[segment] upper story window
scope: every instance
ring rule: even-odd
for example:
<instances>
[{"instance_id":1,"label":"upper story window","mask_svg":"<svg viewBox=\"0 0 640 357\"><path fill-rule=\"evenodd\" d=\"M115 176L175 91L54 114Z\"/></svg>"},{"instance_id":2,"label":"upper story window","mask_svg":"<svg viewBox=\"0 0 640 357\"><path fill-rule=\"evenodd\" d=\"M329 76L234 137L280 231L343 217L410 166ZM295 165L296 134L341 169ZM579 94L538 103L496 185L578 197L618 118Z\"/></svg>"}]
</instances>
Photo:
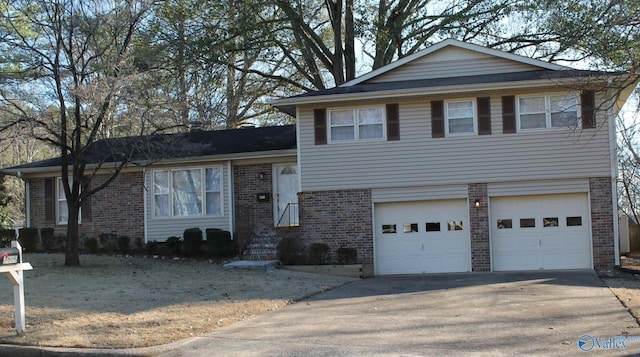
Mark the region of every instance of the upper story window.
<instances>
[{"instance_id":1,"label":"upper story window","mask_svg":"<svg viewBox=\"0 0 640 357\"><path fill-rule=\"evenodd\" d=\"M209 167L207 168L197 168L162 170L153 170L153 191L154 217L184 217L208 215L217 216L222 215L222 171L221 167Z\"/></svg>"},{"instance_id":2,"label":"upper story window","mask_svg":"<svg viewBox=\"0 0 640 357\"><path fill-rule=\"evenodd\" d=\"M569 94L557 94L538 96L524 96L518 97L517 104L517 117L519 130L530 130L552 128L561 128L576 127L578 124L579 113L578 112L578 96L574 93Z\"/></svg>"},{"instance_id":3,"label":"upper story window","mask_svg":"<svg viewBox=\"0 0 640 357\"><path fill-rule=\"evenodd\" d=\"M475 100L458 100L456 101L449 101L445 102L445 122L447 135L473 134L477 132L476 125L476 119Z\"/></svg>"},{"instance_id":4,"label":"upper story window","mask_svg":"<svg viewBox=\"0 0 640 357\"><path fill-rule=\"evenodd\" d=\"M338 109L329 110L329 129L330 141L348 141L359 140L380 139L384 138L384 112L383 107L364 107L366 108Z\"/></svg>"}]
</instances>

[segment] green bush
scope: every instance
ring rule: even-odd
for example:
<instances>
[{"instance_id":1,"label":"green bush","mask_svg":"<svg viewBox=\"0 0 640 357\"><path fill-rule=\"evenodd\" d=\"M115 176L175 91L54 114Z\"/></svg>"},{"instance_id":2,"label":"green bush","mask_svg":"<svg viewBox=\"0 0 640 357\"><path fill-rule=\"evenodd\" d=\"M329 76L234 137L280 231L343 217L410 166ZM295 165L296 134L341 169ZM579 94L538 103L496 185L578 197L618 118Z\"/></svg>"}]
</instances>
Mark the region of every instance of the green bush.
<instances>
[{"instance_id":1,"label":"green bush","mask_svg":"<svg viewBox=\"0 0 640 357\"><path fill-rule=\"evenodd\" d=\"M55 248L55 232L54 228L46 227L40 229L40 235L42 243L43 249L47 251L53 251Z\"/></svg>"},{"instance_id":2,"label":"green bush","mask_svg":"<svg viewBox=\"0 0 640 357\"><path fill-rule=\"evenodd\" d=\"M147 254L150 255L154 255L157 253L158 243L157 241L148 241L145 246Z\"/></svg>"},{"instance_id":3,"label":"green bush","mask_svg":"<svg viewBox=\"0 0 640 357\"><path fill-rule=\"evenodd\" d=\"M10 247L11 241L16 239L16 231L13 229L0 229L0 247Z\"/></svg>"},{"instance_id":4,"label":"green bush","mask_svg":"<svg viewBox=\"0 0 640 357\"><path fill-rule=\"evenodd\" d=\"M338 264L356 264L357 260L357 250L354 248L338 248L337 250Z\"/></svg>"},{"instance_id":5,"label":"green bush","mask_svg":"<svg viewBox=\"0 0 640 357\"><path fill-rule=\"evenodd\" d=\"M84 243L85 250L90 253L93 254L97 253L98 249L98 241L99 240L94 237L87 237L89 238L85 238Z\"/></svg>"},{"instance_id":6,"label":"green bush","mask_svg":"<svg viewBox=\"0 0 640 357\"><path fill-rule=\"evenodd\" d=\"M18 239L24 251L28 252L32 252L36 251L38 243L39 235L39 230L36 228L20 228L19 231L19 237Z\"/></svg>"},{"instance_id":7,"label":"green bush","mask_svg":"<svg viewBox=\"0 0 640 357\"><path fill-rule=\"evenodd\" d=\"M64 249L66 242L67 237L64 235L56 235L55 237L54 235L54 240L55 244L54 249L60 251L64 251Z\"/></svg>"},{"instance_id":8,"label":"green bush","mask_svg":"<svg viewBox=\"0 0 640 357\"><path fill-rule=\"evenodd\" d=\"M206 229L206 233L208 248L209 256L215 258L222 258L234 256L236 252L234 241L231 238L230 232L214 228Z\"/></svg>"},{"instance_id":9,"label":"green bush","mask_svg":"<svg viewBox=\"0 0 640 357\"><path fill-rule=\"evenodd\" d=\"M136 250L141 252L145 250L146 246L143 239L141 238L136 238L135 241Z\"/></svg>"},{"instance_id":10,"label":"green bush","mask_svg":"<svg viewBox=\"0 0 640 357\"><path fill-rule=\"evenodd\" d=\"M293 265L304 264L305 258L299 238L293 237L283 237L278 244L277 249L278 258L283 265Z\"/></svg>"},{"instance_id":11,"label":"green bush","mask_svg":"<svg viewBox=\"0 0 640 357\"><path fill-rule=\"evenodd\" d=\"M176 236L172 236L167 239L166 244L168 249L171 254L176 255L181 255L182 253L182 239Z\"/></svg>"},{"instance_id":12,"label":"green bush","mask_svg":"<svg viewBox=\"0 0 640 357\"><path fill-rule=\"evenodd\" d=\"M117 239L117 244L118 250L120 253L124 254L128 253L130 246L130 238L127 236L119 236Z\"/></svg>"},{"instance_id":13,"label":"green bush","mask_svg":"<svg viewBox=\"0 0 640 357\"><path fill-rule=\"evenodd\" d=\"M112 233L103 233L99 235L99 246L104 250L109 252L113 252L116 251L117 243L117 235Z\"/></svg>"},{"instance_id":14,"label":"green bush","mask_svg":"<svg viewBox=\"0 0 640 357\"><path fill-rule=\"evenodd\" d=\"M316 265L327 264L329 260L329 246L324 243L313 243L310 248L309 257L309 264Z\"/></svg>"},{"instance_id":15,"label":"green bush","mask_svg":"<svg viewBox=\"0 0 640 357\"><path fill-rule=\"evenodd\" d=\"M185 255L190 256L198 256L201 252L201 248L203 241L203 237L202 230L198 228L189 228L184 231L183 238L183 250Z\"/></svg>"}]
</instances>

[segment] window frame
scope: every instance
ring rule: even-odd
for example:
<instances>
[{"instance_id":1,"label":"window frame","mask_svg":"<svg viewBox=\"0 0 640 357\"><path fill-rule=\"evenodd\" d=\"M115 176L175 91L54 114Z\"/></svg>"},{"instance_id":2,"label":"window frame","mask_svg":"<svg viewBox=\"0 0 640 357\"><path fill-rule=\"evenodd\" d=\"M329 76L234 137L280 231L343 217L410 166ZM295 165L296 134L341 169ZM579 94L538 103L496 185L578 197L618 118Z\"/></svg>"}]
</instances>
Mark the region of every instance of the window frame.
<instances>
[{"instance_id":1,"label":"window frame","mask_svg":"<svg viewBox=\"0 0 640 357\"><path fill-rule=\"evenodd\" d=\"M328 143L346 143L364 141L385 141L387 138L387 120L386 118L387 114L385 105L370 105L366 106L326 108L326 119L327 123L326 127L327 133ZM365 124L361 125L359 122L359 118L358 114L360 110L364 110L367 109L379 109L381 113L382 136L374 138L360 138L360 127L368 125L379 125L377 124ZM340 111L353 111L353 125L333 125L331 119L331 113ZM351 139L334 139L332 135L332 127L352 127L354 131L354 137Z\"/></svg>"},{"instance_id":2,"label":"window frame","mask_svg":"<svg viewBox=\"0 0 640 357\"><path fill-rule=\"evenodd\" d=\"M191 166L187 167L160 168L151 170L151 209L153 219L190 219L210 217L224 217L224 171L222 165L208 165L196 167ZM199 214L183 215L175 215L174 204L173 173L177 171L186 171L188 170L198 170L199 172L201 183L200 185L201 209ZM206 179L206 169L217 169L219 172L219 191L207 190ZM155 193L155 176L156 172L167 172L168 193ZM219 192L219 213L213 214L208 214L207 209L207 193ZM156 202L155 197L158 195L168 195L168 215L164 216L160 216L156 214Z\"/></svg>"},{"instance_id":3,"label":"window frame","mask_svg":"<svg viewBox=\"0 0 640 357\"><path fill-rule=\"evenodd\" d=\"M477 98L460 98L462 99L449 100L445 100L443 106L444 122L444 126L445 136L450 137L457 136L474 135L478 135L478 119ZM465 102L469 102L473 105L471 106L473 113L472 115L473 119L473 131L469 132L457 133L451 133L449 129L449 119L461 119L459 118L449 118L449 104L454 103L463 103Z\"/></svg>"},{"instance_id":4,"label":"window frame","mask_svg":"<svg viewBox=\"0 0 640 357\"><path fill-rule=\"evenodd\" d=\"M529 132L553 130L574 129L579 129L582 127L581 116L581 110L582 106L580 94L575 92L552 92L550 93L524 95L519 95L515 97L516 128L517 132ZM552 113L562 113L560 112L555 112L551 110L551 98L555 96L574 96L576 101L576 121L575 126L565 127L567 126L557 127L553 126L552 121ZM537 113L545 113L545 127L525 129L521 128L521 119L520 100L528 98L540 98L540 97L544 98L545 107L543 112L535 112ZM533 112L525 114L534 114Z\"/></svg>"},{"instance_id":5,"label":"window frame","mask_svg":"<svg viewBox=\"0 0 640 357\"><path fill-rule=\"evenodd\" d=\"M63 201L66 206L67 202L67 199L62 186L63 182L62 181L62 177L56 177L56 187L55 192L56 196L55 219L56 225L60 226L64 226L68 225L68 216L69 214L68 209L67 205L67 221L60 220L60 205ZM82 224L82 208L79 208L78 220L78 224ZM69 178L70 182L74 178Z\"/></svg>"}]
</instances>

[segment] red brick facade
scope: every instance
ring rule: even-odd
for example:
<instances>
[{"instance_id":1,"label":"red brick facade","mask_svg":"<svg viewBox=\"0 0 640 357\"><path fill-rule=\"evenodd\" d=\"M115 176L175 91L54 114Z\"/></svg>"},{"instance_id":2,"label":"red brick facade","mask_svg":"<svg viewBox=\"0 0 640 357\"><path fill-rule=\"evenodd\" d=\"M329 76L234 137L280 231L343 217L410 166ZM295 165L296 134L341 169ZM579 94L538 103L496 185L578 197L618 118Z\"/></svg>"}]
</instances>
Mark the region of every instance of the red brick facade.
<instances>
[{"instance_id":1,"label":"red brick facade","mask_svg":"<svg viewBox=\"0 0 640 357\"><path fill-rule=\"evenodd\" d=\"M300 230L301 238L306 246L318 242L329 244L330 251L330 260L337 261L336 251L339 248L357 248L357 262L363 264L363 272L364 276L373 275L373 218L371 194L371 190L347 190L343 191L327 191L305 192L300 193L298 197L300 208Z\"/></svg>"},{"instance_id":2,"label":"red brick facade","mask_svg":"<svg viewBox=\"0 0 640 357\"><path fill-rule=\"evenodd\" d=\"M79 228L81 237L97 237L103 233L111 233L130 237L133 243L137 238L144 239L144 216L143 197L144 193L142 172L125 172L119 174L117 178L104 189L91 196L91 221L83 220ZM56 235L66 235L66 226L47 224L45 220L44 187L44 178L29 179L30 199L30 208L31 226L36 228L51 227L56 228ZM92 183L94 187L105 181L106 176L96 176Z\"/></svg>"},{"instance_id":3,"label":"red brick facade","mask_svg":"<svg viewBox=\"0 0 640 357\"><path fill-rule=\"evenodd\" d=\"M590 178L589 182L590 196L591 220L592 239L594 266L595 270L608 270L614 268L615 263L614 246L613 213L612 184L610 177L601 177L599 178Z\"/></svg>"},{"instance_id":4,"label":"red brick facade","mask_svg":"<svg viewBox=\"0 0 640 357\"><path fill-rule=\"evenodd\" d=\"M468 198L469 210L472 271L477 272L486 272L491 270L490 251L489 213L487 187L486 183L468 184ZM475 205L477 200L478 206Z\"/></svg>"}]
</instances>

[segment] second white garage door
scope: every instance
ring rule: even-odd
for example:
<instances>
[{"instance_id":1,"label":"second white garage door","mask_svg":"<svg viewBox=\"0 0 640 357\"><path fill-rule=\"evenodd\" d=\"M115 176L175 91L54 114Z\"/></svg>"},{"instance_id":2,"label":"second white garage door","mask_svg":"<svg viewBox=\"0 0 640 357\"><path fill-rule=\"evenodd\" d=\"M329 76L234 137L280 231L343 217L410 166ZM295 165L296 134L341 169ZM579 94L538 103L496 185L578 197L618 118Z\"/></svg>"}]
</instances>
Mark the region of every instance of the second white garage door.
<instances>
[{"instance_id":1,"label":"second white garage door","mask_svg":"<svg viewBox=\"0 0 640 357\"><path fill-rule=\"evenodd\" d=\"M379 203L375 205L375 265L377 274L404 274L454 272L465 272L470 271L470 256L469 227L467 202L464 198L457 200L449 200L391 203Z\"/></svg>"},{"instance_id":2,"label":"second white garage door","mask_svg":"<svg viewBox=\"0 0 640 357\"><path fill-rule=\"evenodd\" d=\"M492 253L492 263L494 271L551 269L586 269L591 267L590 219L587 194L572 194L523 196L492 198L490 208Z\"/></svg>"}]
</instances>

